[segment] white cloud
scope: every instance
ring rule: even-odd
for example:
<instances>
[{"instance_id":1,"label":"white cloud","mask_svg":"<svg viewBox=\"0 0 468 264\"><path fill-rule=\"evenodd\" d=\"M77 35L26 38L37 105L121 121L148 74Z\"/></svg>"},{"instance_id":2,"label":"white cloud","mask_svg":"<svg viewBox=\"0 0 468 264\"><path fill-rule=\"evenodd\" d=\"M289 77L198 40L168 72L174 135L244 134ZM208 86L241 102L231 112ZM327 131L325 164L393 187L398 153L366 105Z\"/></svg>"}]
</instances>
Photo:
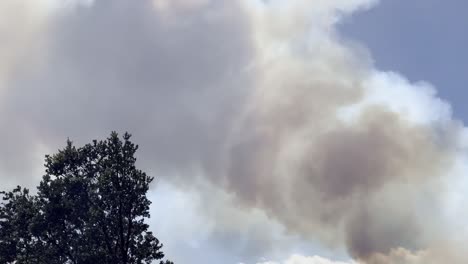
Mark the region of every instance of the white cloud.
<instances>
[{"instance_id":1,"label":"white cloud","mask_svg":"<svg viewBox=\"0 0 468 264\"><path fill-rule=\"evenodd\" d=\"M259 264L356 264L356 262L352 261L345 261L347 262L339 261L335 261L325 258L318 256L308 256L296 255L298 254L290 256L287 260L286 260L282 262L276 262L272 261L262 262L256 263Z\"/></svg>"},{"instance_id":2,"label":"white cloud","mask_svg":"<svg viewBox=\"0 0 468 264\"><path fill-rule=\"evenodd\" d=\"M203 6L209 3L212 0L152 0L154 3L155 7L161 10L168 11L176 9L189 9L198 8Z\"/></svg>"}]
</instances>

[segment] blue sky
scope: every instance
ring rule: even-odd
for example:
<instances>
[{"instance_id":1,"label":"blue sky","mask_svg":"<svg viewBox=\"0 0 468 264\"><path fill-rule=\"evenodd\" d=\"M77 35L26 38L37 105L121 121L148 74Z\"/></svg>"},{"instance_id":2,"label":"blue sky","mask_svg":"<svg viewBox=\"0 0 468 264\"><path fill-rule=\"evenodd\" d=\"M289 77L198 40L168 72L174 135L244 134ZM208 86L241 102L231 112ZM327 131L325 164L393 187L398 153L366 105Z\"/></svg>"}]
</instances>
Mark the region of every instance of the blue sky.
<instances>
[{"instance_id":1,"label":"blue sky","mask_svg":"<svg viewBox=\"0 0 468 264\"><path fill-rule=\"evenodd\" d=\"M468 52L466 52L468 45L468 36L467 32L468 24L468 2L461 0L450 0L446 1L436 0L382 0L377 6L367 11L358 12L344 21L340 28L345 35L364 44L371 52L377 67L383 70L398 71L413 81L425 80L433 84L437 89L441 97L449 101L452 105L456 117L468 122L468 105L466 101L468 94Z\"/></svg>"}]
</instances>

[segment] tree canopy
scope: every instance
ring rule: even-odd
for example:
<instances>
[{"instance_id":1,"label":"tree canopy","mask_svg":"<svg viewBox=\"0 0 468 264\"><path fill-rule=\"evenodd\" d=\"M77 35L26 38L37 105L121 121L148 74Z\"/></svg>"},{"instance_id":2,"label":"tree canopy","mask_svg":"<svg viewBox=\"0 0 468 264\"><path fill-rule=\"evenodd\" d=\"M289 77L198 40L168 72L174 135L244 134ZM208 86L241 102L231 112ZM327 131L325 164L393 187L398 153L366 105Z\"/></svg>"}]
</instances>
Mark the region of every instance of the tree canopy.
<instances>
[{"instance_id":1,"label":"tree canopy","mask_svg":"<svg viewBox=\"0 0 468 264\"><path fill-rule=\"evenodd\" d=\"M150 201L146 195L153 178L135 167L137 146L130 141L131 135L126 132L121 139L115 131L105 140L96 140L77 149L69 139L65 148L52 155L47 155L45 161L46 172L37 188L37 193L33 195L28 190L18 186L15 190L0 193L3 197L0 207L0 263L114 263L123 264L150 263L164 258L160 241L154 236L145 220L150 217L149 211ZM170 261L160 262L170 264Z\"/></svg>"}]
</instances>

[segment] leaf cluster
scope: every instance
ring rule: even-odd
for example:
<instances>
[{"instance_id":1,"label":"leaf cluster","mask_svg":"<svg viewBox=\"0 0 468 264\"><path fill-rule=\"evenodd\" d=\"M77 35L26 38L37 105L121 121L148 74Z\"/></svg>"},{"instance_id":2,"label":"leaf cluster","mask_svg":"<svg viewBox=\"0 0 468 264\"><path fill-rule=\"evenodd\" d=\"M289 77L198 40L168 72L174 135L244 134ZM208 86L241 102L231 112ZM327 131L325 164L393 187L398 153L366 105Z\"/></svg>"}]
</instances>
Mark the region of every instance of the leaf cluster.
<instances>
[{"instance_id":1,"label":"leaf cluster","mask_svg":"<svg viewBox=\"0 0 468 264\"><path fill-rule=\"evenodd\" d=\"M91 143L79 148L75 147L69 139L65 148L50 156L46 156L45 162L46 172L37 189L37 194L31 195L29 190L18 187L9 192L0 192L3 200L0 205L0 263L114 263L118 264L137 263L149 263L163 258L162 245L149 229L146 219L150 217L149 210L150 202L146 195L153 178L135 167L135 154L139 147L130 141L131 135L126 133L121 138L113 131L106 140L100 141L95 140ZM172 264L169 260L160 264Z\"/></svg>"}]
</instances>

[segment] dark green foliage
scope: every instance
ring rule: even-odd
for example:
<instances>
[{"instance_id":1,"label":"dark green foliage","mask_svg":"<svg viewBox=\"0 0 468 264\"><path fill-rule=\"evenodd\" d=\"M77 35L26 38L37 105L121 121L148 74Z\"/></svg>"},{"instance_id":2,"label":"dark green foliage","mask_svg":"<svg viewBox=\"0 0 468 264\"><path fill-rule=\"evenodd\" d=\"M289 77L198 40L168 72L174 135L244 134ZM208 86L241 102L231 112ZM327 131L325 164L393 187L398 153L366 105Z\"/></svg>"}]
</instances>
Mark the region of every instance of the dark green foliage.
<instances>
[{"instance_id":1,"label":"dark green foliage","mask_svg":"<svg viewBox=\"0 0 468 264\"><path fill-rule=\"evenodd\" d=\"M9 263L15 261L18 263L33 263L38 262L38 256L36 253L40 244L38 241L38 237L32 234L32 221L39 213L36 197L30 195L28 190L18 187L10 192L0 192L3 196L2 200L2 204L0 208L0 263Z\"/></svg>"},{"instance_id":2,"label":"dark green foliage","mask_svg":"<svg viewBox=\"0 0 468 264\"><path fill-rule=\"evenodd\" d=\"M76 263L150 263L155 260L161 259L165 256L160 250L162 246L156 237L149 231L145 219L149 217L149 201L146 196L149 186L153 179L135 167L135 153L139 147L130 141L130 135L126 133L121 140L114 131L106 141L95 141L80 148L76 148L71 141L67 141L67 146L54 155L46 157L46 173L39 185L37 195L31 196L28 191L19 187L11 192L3 193L4 201L0 206L0 263ZM172 264L169 260L160 264Z\"/></svg>"}]
</instances>

